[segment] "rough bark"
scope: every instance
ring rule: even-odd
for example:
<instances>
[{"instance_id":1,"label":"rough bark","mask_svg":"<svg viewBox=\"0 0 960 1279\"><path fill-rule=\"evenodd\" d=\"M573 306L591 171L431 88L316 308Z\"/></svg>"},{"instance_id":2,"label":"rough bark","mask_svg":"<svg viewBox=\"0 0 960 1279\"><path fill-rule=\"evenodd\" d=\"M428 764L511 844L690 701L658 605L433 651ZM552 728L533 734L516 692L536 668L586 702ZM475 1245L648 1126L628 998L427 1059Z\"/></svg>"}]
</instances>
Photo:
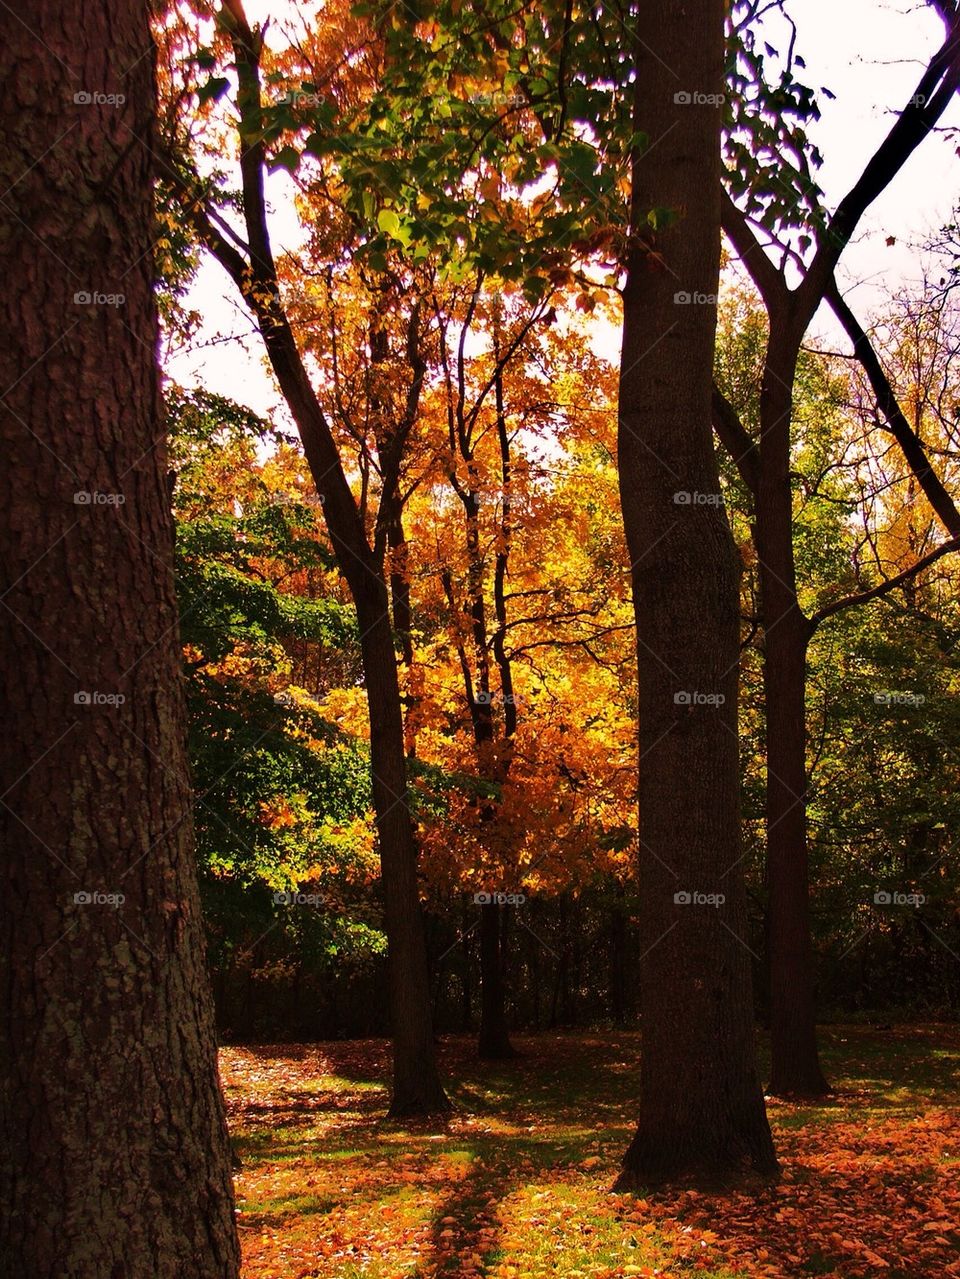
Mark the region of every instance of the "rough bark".
<instances>
[{"instance_id":1,"label":"rough bark","mask_svg":"<svg viewBox=\"0 0 960 1279\"><path fill-rule=\"evenodd\" d=\"M0 61L0 103L5 143L0 165L0 258L3 268L0 428L5 465L0 472L0 521L5 579L2 591L4 742L0 836L3 851L0 1004L0 1272L32 1279L119 1279L130 1274L166 1279L230 1279L238 1273L229 1148L219 1084L195 873L172 565L173 549L159 398L151 253L153 62L146 6L133 0L95 0L85 5L40 0L24 21L8 21Z\"/></svg>"},{"instance_id":2,"label":"rough bark","mask_svg":"<svg viewBox=\"0 0 960 1279\"><path fill-rule=\"evenodd\" d=\"M723 91L723 0L668 0L663 5L641 7L636 20L636 127L651 138L650 148L636 154L633 169L633 232L625 293L620 393L619 465L622 503L631 562L640 672L640 913L642 934L640 1120L617 1186L622 1189L673 1178L715 1178L751 1168L772 1172L776 1162L756 1069L745 896L741 872L737 714L740 560L722 507L710 426L713 352L720 253L720 97ZM669 228L651 233L646 213L668 207L680 216ZM697 902L695 894L723 898L717 903Z\"/></svg>"},{"instance_id":3,"label":"rough bark","mask_svg":"<svg viewBox=\"0 0 960 1279\"><path fill-rule=\"evenodd\" d=\"M806 661L810 624L800 608L796 585L790 469L790 428L798 337L772 329L759 408L761 427L760 460L755 515L761 606L764 629L764 688L766 712L766 809L768 910L767 937L770 978L771 1091L777 1094L822 1095L830 1090L819 1063L815 1015L814 959L810 924L808 849L806 823Z\"/></svg>"}]
</instances>

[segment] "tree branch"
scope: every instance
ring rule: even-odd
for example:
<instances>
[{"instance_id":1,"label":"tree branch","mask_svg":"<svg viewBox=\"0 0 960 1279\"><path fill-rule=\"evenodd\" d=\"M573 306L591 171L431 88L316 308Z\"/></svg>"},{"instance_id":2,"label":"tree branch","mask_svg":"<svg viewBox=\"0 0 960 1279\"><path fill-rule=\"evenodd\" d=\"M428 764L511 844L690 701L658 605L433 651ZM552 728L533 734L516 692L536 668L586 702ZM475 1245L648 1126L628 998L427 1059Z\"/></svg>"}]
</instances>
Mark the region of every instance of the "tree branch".
<instances>
[{"instance_id":1,"label":"tree branch","mask_svg":"<svg viewBox=\"0 0 960 1279\"><path fill-rule=\"evenodd\" d=\"M831 277L825 293L825 298L853 344L855 355L866 373L880 409L910 468L931 506L952 538L960 537L960 511L934 471L921 441L906 419L887 376L868 336L841 295L835 279Z\"/></svg>"},{"instance_id":2,"label":"tree branch","mask_svg":"<svg viewBox=\"0 0 960 1279\"><path fill-rule=\"evenodd\" d=\"M783 276L766 254L744 215L724 188L721 193L723 230L734 246L763 300L768 312L781 308L788 300L789 293Z\"/></svg>"},{"instance_id":3,"label":"tree branch","mask_svg":"<svg viewBox=\"0 0 960 1279\"><path fill-rule=\"evenodd\" d=\"M747 431L733 406L714 383L712 395L712 418L714 430L733 461L748 491L755 497L758 491L760 478L760 456L758 447Z\"/></svg>"},{"instance_id":4,"label":"tree branch","mask_svg":"<svg viewBox=\"0 0 960 1279\"><path fill-rule=\"evenodd\" d=\"M944 43L930 61L912 95L884 140L868 162L858 180L841 201L820 237L816 253L803 281L794 293L799 314L809 321L823 296L838 260L866 209L886 188L920 144L934 127L960 85L960 16L954 14Z\"/></svg>"},{"instance_id":5,"label":"tree branch","mask_svg":"<svg viewBox=\"0 0 960 1279\"><path fill-rule=\"evenodd\" d=\"M960 537L955 537L924 556L909 568L892 578L869 590L835 601L816 612L809 620L809 635L813 633L825 619L839 612L883 596L899 587L944 556L960 549Z\"/></svg>"},{"instance_id":6,"label":"tree branch","mask_svg":"<svg viewBox=\"0 0 960 1279\"><path fill-rule=\"evenodd\" d=\"M281 302L275 263L270 241L264 192L266 153L261 131L262 97L259 62L261 39L250 27L240 0L226 0L220 14L231 42L238 74L239 135L244 217L250 251L249 284L243 293L256 318L277 380L297 425L315 484L324 499L324 514L342 571L347 579L356 602L379 595L376 572L360 513L348 482L334 438L311 383Z\"/></svg>"}]
</instances>

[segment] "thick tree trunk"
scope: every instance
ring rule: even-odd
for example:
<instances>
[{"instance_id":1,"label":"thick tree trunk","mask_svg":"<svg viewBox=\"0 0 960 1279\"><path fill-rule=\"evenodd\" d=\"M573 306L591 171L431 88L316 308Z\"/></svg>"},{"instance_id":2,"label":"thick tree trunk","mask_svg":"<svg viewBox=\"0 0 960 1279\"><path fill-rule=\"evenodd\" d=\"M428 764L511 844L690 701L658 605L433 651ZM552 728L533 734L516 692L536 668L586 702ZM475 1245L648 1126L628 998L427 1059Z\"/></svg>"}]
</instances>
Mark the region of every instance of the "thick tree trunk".
<instances>
[{"instance_id":1,"label":"thick tree trunk","mask_svg":"<svg viewBox=\"0 0 960 1279\"><path fill-rule=\"evenodd\" d=\"M229 1147L220 1093L193 853L169 506L155 353L157 333L153 292L151 135L154 97L147 6L131 0L63 4L40 0L23 21L6 23L0 91L5 146L0 158L2 293L0 528L6 581L2 594L4 742L0 948L0 1272L25 1278L114 1279L133 1274L159 1279L232 1279L238 1272Z\"/></svg>"},{"instance_id":2,"label":"thick tree trunk","mask_svg":"<svg viewBox=\"0 0 960 1279\"><path fill-rule=\"evenodd\" d=\"M651 139L650 149L635 156L632 243L625 294L620 396L619 461L622 505L631 557L640 672L640 913L642 930L640 1120L617 1187L624 1189L665 1179L733 1174L747 1167L772 1172L776 1162L756 1069L745 895L741 871L737 719L740 561L719 497L719 480L710 431L712 367L720 252L720 96L723 90L723 0L667 0L658 6L641 6L636 22L636 127ZM678 213L675 225L652 233L646 215L654 207Z\"/></svg>"},{"instance_id":3,"label":"thick tree trunk","mask_svg":"<svg viewBox=\"0 0 960 1279\"><path fill-rule=\"evenodd\" d=\"M789 442L796 349L789 334L772 331L761 397L761 464L755 514L758 562L764 629L764 670L767 778L766 795L768 910L768 956L770 987L771 1067L770 1091L778 1095L822 1095L830 1090L819 1065L815 1019L814 976L810 921L806 816L806 655L810 624L801 611L796 591Z\"/></svg>"},{"instance_id":4,"label":"thick tree trunk","mask_svg":"<svg viewBox=\"0 0 960 1279\"><path fill-rule=\"evenodd\" d=\"M504 978L504 950L503 907L492 902L480 906L481 1023L478 1041L478 1054L481 1059L509 1059L518 1055L510 1042L506 1016L506 988Z\"/></svg>"},{"instance_id":5,"label":"thick tree trunk","mask_svg":"<svg viewBox=\"0 0 960 1279\"><path fill-rule=\"evenodd\" d=\"M397 667L385 582L377 596L356 595L370 724L372 782L381 860L385 923L389 944L389 993L394 1046L393 1065L393 1092L389 1113L394 1117L442 1112L450 1108L437 1071L434 1047L427 952L419 895L416 840L409 808L403 722Z\"/></svg>"}]
</instances>

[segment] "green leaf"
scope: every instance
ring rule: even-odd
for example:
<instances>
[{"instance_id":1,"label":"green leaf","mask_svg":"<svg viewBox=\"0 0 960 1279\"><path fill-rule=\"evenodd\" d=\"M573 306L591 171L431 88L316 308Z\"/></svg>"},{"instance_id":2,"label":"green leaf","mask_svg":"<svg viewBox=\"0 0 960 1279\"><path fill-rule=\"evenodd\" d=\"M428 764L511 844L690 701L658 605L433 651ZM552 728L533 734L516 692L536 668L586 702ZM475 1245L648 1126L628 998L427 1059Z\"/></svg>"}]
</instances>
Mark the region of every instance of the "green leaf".
<instances>
[{"instance_id":1,"label":"green leaf","mask_svg":"<svg viewBox=\"0 0 960 1279\"><path fill-rule=\"evenodd\" d=\"M273 158L271 162L271 169L283 168L292 173L296 172L301 158L300 153L293 145L285 145Z\"/></svg>"},{"instance_id":2,"label":"green leaf","mask_svg":"<svg viewBox=\"0 0 960 1279\"><path fill-rule=\"evenodd\" d=\"M388 235L395 238L400 227L400 218L393 209L385 208L380 211L377 218L377 222L379 229Z\"/></svg>"},{"instance_id":3,"label":"green leaf","mask_svg":"<svg viewBox=\"0 0 960 1279\"><path fill-rule=\"evenodd\" d=\"M198 101L202 105L208 101L218 101L225 93L229 87L229 79L225 77L213 77L197 90Z\"/></svg>"}]
</instances>

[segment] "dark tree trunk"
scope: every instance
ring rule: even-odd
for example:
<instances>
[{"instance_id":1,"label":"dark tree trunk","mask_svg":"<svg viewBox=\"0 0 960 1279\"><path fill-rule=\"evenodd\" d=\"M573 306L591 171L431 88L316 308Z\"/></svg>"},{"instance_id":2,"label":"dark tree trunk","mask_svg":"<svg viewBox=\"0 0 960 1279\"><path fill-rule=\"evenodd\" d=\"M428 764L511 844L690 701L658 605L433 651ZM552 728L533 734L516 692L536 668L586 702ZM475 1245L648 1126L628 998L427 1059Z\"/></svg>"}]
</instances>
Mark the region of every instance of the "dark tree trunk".
<instances>
[{"instance_id":1,"label":"dark tree trunk","mask_svg":"<svg viewBox=\"0 0 960 1279\"><path fill-rule=\"evenodd\" d=\"M640 672L640 874L642 1054L640 1072L640 1121L617 1186L622 1189L673 1178L724 1176L749 1167L772 1172L776 1162L756 1069L745 896L741 868L737 725L740 560L722 507L718 505L719 480L710 431L712 370L720 248L720 96L723 91L723 0L667 0L662 5L641 6L636 22L636 127L652 139L651 148L634 156L633 241L625 293L620 396L619 466L624 517L631 557ZM675 210L676 224L653 233L646 216L652 208Z\"/></svg>"},{"instance_id":2,"label":"dark tree trunk","mask_svg":"<svg viewBox=\"0 0 960 1279\"><path fill-rule=\"evenodd\" d=\"M471 971L472 962L470 942L471 930L466 904L463 909L462 930L461 1011L461 1029L463 1033L468 1033L471 1027L472 1015L472 994Z\"/></svg>"},{"instance_id":3,"label":"dark tree trunk","mask_svg":"<svg viewBox=\"0 0 960 1279\"><path fill-rule=\"evenodd\" d=\"M560 948L552 994L548 1028L555 1029L559 1023L568 1021L569 1005L569 947L567 937L567 894L561 893L558 899L558 944Z\"/></svg>"},{"instance_id":4,"label":"dark tree trunk","mask_svg":"<svg viewBox=\"0 0 960 1279\"><path fill-rule=\"evenodd\" d=\"M393 504L395 509L391 513L388 529L388 543L390 554L390 593L396 637L400 644L404 664L408 669L412 667L414 660L412 637L412 613L409 574L409 550L404 531L402 511L398 497Z\"/></svg>"},{"instance_id":5,"label":"dark tree trunk","mask_svg":"<svg viewBox=\"0 0 960 1279\"><path fill-rule=\"evenodd\" d=\"M250 249L249 261L220 232L205 210L202 196L167 166L164 174L177 184L184 214L229 275L256 318L273 371L297 428L318 494L323 498L325 517L337 563L349 587L358 614L370 721L372 788L379 840L388 945L395 1088L389 1113L396 1116L445 1111L450 1106L439 1083L432 1031L432 1012L417 870L417 851L407 792L403 718L382 547L371 546L334 438L310 379L282 304L268 226L264 185L267 156L261 128L260 36L250 29L240 0L231 0L220 12L232 41L238 75L244 220ZM398 471L399 451L390 463Z\"/></svg>"},{"instance_id":6,"label":"dark tree trunk","mask_svg":"<svg viewBox=\"0 0 960 1279\"><path fill-rule=\"evenodd\" d=\"M622 1025L626 1020L625 976L626 928L624 914L624 894L622 886L618 883L615 887L615 897L611 908L610 929L609 986L610 1014L616 1025Z\"/></svg>"},{"instance_id":7,"label":"dark tree trunk","mask_svg":"<svg viewBox=\"0 0 960 1279\"><path fill-rule=\"evenodd\" d=\"M815 1018L813 955L810 922L806 817L806 657L810 623L801 611L796 591L790 463L790 428L797 347L790 336L772 329L761 397L761 463L755 513L758 564L764 631L764 672L767 776L766 799L769 975L770 979L771 1091L778 1095L822 1095L830 1090L819 1065Z\"/></svg>"},{"instance_id":8,"label":"dark tree trunk","mask_svg":"<svg viewBox=\"0 0 960 1279\"><path fill-rule=\"evenodd\" d=\"M791 533L790 446L792 391L800 343L820 304L826 299L847 333L875 393L879 409L933 510L954 537L960 530L960 512L931 465L922 441L905 416L868 336L839 293L834 276L837 265L865 213L930 134L960 88L960 25L953 5L936 4L947 26L947 39L930 60L913 95L817 237L818 245L799 283L790 286L730 197L724 196L724 226L760 292L771 322L762 389L759 470L754 456L755 447L744 432L732 452L757 502L757 534L766 652L765 684L768 722L767 789L769 924L773 1092L817 1096L829 1090L819 1065L816 1041L812 939L810 935L805 808L806 802L804 696L806 646L813 629L828 616L872 597L871 591L833 601L806 620L797 601ZM937 556L955 548L939 547Z\"/></svg>"},{"instance_id":9,"label":"dark tree trunk","mask_svg":"<svg viewBox=\"0 0 960 1279\"><path fill-rule=\"evenodd\" d=\"M481 1015L481 1023L478 1041L478 1054L481 1059L509 1059L518 1055L509 1039L506 1015L506 994L504 978L504 908L494 903L487 903L480 906Z\"/></svg>"},{"instance_id":10,"label":"dark tree trunk","mask_svg":"<svg viewBox=\"0 0 960 1279\"><path fill-rule=\"evenodd\" d=\"M167 476L155 352L157 331L153 293L151 136L154 98L147 6L129 0L39 1L24 21L5 23L0 89L5 148L0 159L2 294L0 529L3 544L4 754L0 947L0 1273L27 1278L232 1279L239 1273L229 1147L220 1092L193 851Z\"/></svg>"},{"instance_id":11,"label":"dark tree trunk","mask_svg":"<svg viewBox=\"0 0 960 1279\"><path fill-rule=\"evenodd\" d=\"M541 1020L541 988L542 970L540 960L540 943L531 926L525 929L526 936L525 940L529 978L529 985L532 1002L532 1028L535 1032L540 1030ZM532 917L539 919L534 913L534 904L531 902L529 909Z\"/></svg>"},{"instance_id":12,"label":"dark tree trunk","mask_svg":"<svg viewBox=\"0 0 960 1279\"><path fill-rule=\"evenodd\" d=\"M394 1045L393 1093L389 1113L395 1117L444 1111L449 1105L439 1078L434 1049L427 951L419 895L416 840L409 808L403 724L396 659L385 582L379 596L369 599L356 593L371 734L371 771L380 850L386 931L389 941L389 992Z\"/></svg>"}]
</instances>

